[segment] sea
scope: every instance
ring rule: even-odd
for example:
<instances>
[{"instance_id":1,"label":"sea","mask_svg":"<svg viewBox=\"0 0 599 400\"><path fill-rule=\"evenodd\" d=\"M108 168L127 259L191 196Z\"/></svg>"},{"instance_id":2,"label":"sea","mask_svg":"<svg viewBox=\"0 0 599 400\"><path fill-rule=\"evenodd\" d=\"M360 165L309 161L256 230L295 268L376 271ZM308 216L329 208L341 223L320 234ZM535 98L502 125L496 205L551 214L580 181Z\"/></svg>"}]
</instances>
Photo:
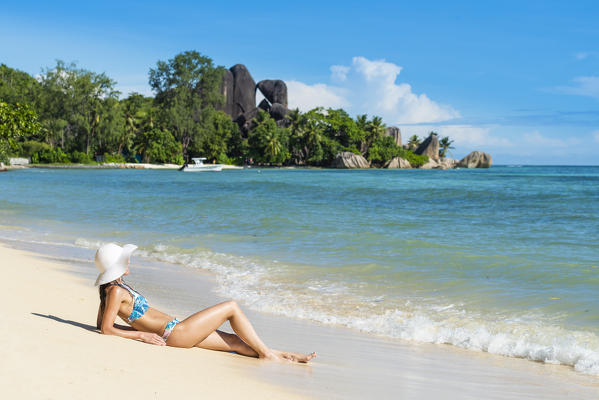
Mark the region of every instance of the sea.
<instances>
[{"instance_id":1,"label":"sea","mask_svg":"<svg viewBox=\"0 0 599 400\"><path fill-rule=\"evenodd\" d=\"M445 344L474 351L568 366L579 373L599 376L599 166L494 166L488 169L416 170L243 169L211 173L184 173L172 170L81 169L23 169L0 174L0 240L94 250L103 243L138 244L136 257L179 266L214 277L214 291L220 296L235 299L251 310L350 329L357 333L391 340Z\"/></svg>"}]
</instances>

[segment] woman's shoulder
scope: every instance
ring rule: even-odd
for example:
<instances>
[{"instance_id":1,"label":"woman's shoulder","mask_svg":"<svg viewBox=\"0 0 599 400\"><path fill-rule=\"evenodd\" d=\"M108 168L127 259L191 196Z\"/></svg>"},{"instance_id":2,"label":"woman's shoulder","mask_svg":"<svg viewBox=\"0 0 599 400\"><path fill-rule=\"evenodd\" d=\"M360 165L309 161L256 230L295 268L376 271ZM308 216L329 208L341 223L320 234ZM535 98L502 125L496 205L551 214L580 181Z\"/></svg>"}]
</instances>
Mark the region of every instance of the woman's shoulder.
<instances>
[{"instance_id":1,"label":"woman's shoulder","mask_svg":"<svg viewBox=\"0 0 599 400\"><path fill-rule=\"evenodd\" d=\"M106 286L105 292L106 290L106 295L112 297L121 297L128 293L128 291L119 285L114 284L107 287Z\"/></svg>"}]
</instances>

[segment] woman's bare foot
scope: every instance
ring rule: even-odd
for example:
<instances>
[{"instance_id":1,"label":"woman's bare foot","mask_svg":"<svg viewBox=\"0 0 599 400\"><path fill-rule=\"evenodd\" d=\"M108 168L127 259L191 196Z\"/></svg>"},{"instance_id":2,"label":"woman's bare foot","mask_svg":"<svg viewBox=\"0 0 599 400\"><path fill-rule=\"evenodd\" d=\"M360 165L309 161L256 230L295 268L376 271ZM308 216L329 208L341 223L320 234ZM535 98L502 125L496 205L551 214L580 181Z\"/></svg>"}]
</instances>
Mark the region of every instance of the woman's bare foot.
<instances>
[{"instance_id":1,"label":"woman's bare foot","mask_svg":"<svg viewBox=\"0 0 599 400\"><path fill-rule=\"evenodd\" d=\"M273 350L270 351L270 352L258 357L261 359L272 361L282 362L286 360L285 358L281 356L280 352Z\"/></svg>"},{"instance_id":2,"label":"woman's bare foot","mask_svg":"<svg viewBox=\"0 0 599 400\"><path fill-rule=\"evenodd\" d=\"M279 357L286 360L291 362L302 363L306 363L308 362L315 357L316 357L316 353L314 352L309 354L305 354L289 352L285 352L277 350L273 350Z\"/></svg>"}]
</instances>

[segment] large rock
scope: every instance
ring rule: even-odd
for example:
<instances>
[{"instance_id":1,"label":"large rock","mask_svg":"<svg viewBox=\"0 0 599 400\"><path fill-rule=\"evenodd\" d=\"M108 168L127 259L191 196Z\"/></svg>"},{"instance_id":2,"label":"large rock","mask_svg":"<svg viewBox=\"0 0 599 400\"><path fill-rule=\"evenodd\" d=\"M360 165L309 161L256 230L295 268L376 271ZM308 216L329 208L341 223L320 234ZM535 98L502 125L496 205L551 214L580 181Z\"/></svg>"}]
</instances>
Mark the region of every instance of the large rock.
<instances>
[{"instance_id":1,"label":"large rock","mask_svg":"<svg viewBox=\"0 0 599 400\"><path fill-rule=\"evenodd\" d=\"M333 163L333 168L352 169L370 168L370 164L368 162L363 156L359 155L349 152L344 152L337 154L336 158Z\"/></svg>"},{"instance_id":2,"label":"large rock","mask_svg":"<svg viewBox=\"0 0 599 400\"><path fill-rule=\"evenodd\" d=\"M267 99L264 99L259 103L258 108L263 110L267 112L269 112L271 107L271 105L268 101Z\"/></svg>"},{"instance_id":3,"label":"large rock","mask_svg":"<svg viewBox=\"0 0 599 400\"><path fill-rule=\"evenodd\" d=\"M233 117L234 95L234 78L232 72L229 70L225 70L225 72L223 75L221 85L221 93L224 98L224 103L220 109L232 117Z\"/></svg>"},{"instance_id":4,"label":"large rock","mask_svg":"<svg viewBox=\"0 0 599 400\"><path fill-rule=\"evenodd\" d=\"M282 104L286 109L288 106L288 96L287 87L284 81L280 80L263 80L258 83L257 87L271 104L277 103Z\"/></svg>"},{"instance_id":5,"label":"large rock","mask_svg":"<svg viewBox=\"0 0 599 400\"><path fill-rule=\"evenodd\" d=\"M385 168L392 169L408 169L412 168L410 163L406 160L400 157L394 157L393 159L389 161L385 167Z\"/></svg>"},{"instance_id":6,"label":"large rock","mask_svg":"<svg viewBox=\"0 0 599 400\"><path fill-rule=\"evenodd\" d=\"M401 132L399 128L397 127L387 127L385 131L385 135L387 136L391 136L393 137L396 144L396 145L401 146Z\"/></svg>"},{"instance_id":7,"label":"large rock","mask_svg":"<svg viewBox=\"0 0 599 400\"><path fill-rule=\"evenodd\" d=\"M285 106L279 103L273 103L271 106L269 113L270 112L271 117L277 121L282 120L286 116L289 111Z\"/></svg>"},{"instance_id":8,"label":"large rock","mask_svg":"<svg viewBox=\"0 0 599 400\"><path fill-rule=\"evenodd\" d=\"M443 170L456 168L458 161L450 158L441 158L438 163L438 168Z\"/></svg>"},{"instance_id":9,"label":"large rock","mask_svg":"<svg viewBox=\"0 0 599 400\"><path fill-rule=\"evenodd\" d=\"M233 92L233 107L231 117L235 120L241 115L256 108L256 102L255 91L256 85L247 68L241 64L237 64L230 68L233 78L234 85Z\"/></svg>"},{"instance_id":10,"label":"large rock","mask_svg":"<svg viewBox=\"0 0 599 400\"><path fill-rule=\"evenodd\" d=\"M238 116L235 120L241 130L244 137L247 137L248 132L254 127L254 119L258 117L259 108L255 107L249 111Z\"/></svg>"},{"instance_id":11,"label":"large rock","mask_svg":"<svg viewBox=\"0 0 599 400\"><path fill-rule=\"evenodd\" d=\"M419 155L427 155L431 159L435 161L439 161L439 140L436 134L431 133L428 138L423 141L414 152Z\"/></svg>"},{"instance_id":12,"label":"large rock","mask_svg":"<svg viewBox=\"0 0 599 400\"><path fill-rule=\"evenodd\" d=\"M490 154L478 151L473 151L461 160L457 165L457 167L464 168L489 168L492 164L492 158Z\"/></svg>"},{"instance_id":13,"label":"large rock","mask_svg":"<svg viewBox=\"0 0 599 400\"><path fill-rule=\"evenodd\" d=\"M440 168L439 164L438 162L434 160L429 158L429 161L418 168L423 169L436 169Z\"/></svg>"}]
</instances>

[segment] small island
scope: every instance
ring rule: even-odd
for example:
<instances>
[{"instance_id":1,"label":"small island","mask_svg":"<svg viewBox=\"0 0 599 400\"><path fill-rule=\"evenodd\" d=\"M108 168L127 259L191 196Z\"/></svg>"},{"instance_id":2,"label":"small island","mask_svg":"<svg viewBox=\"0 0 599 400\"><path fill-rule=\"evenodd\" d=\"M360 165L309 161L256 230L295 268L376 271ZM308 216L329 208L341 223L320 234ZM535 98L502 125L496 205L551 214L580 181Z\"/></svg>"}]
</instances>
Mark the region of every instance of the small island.
<instances>
[{"instance_id":1,"label":"small island","mask_svg":"<svg viewBox=\"0 0 599 400\"><path fill-rule=\"evenodd\" d=\"M413 136L404 145L399 127L386 126L380 117L361 115L352 118L344 109L316 108L306 112L288 108L288 90L283 80L263 80L256 83L245 66L239 63L228 69L214 65L212 60L196 51L185 51L166 61L159 61L149 72L149 83L155 95L150 97L134 93L123 99L115 88L116 82L103 73L98 74L61 61L36 77L1 64L0 69L0 162L9 164L65 165L142 168L157 164L178 167L194 157L206 157L209 162L230 165L289 166L332 168L418 168L423 169L488 168L493 163L490 154L474 151L459 161L445 157L453 142L449 137L441 138L433 131L424 139ZM265 98L256 106L256 94L258 90Z\"/></svg>"}]
</instances>

